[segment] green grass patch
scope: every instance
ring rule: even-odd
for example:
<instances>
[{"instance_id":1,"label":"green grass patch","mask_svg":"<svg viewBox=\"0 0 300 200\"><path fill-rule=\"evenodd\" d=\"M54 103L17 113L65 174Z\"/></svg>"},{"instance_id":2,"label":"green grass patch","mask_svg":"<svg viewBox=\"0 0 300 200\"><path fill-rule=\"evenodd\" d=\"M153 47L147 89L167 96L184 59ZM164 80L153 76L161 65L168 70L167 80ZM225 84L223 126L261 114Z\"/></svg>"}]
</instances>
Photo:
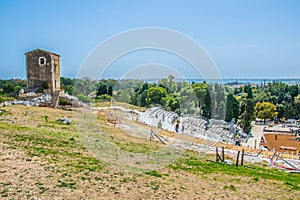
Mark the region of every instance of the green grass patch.
<instances>
[{"instance_id":1,"label":"green grass patch","mask_svg":"<svg viewBox=\"0 0 300 200\"><path fill-rule=\"evenodd\" d=\"M153 171L148 171L144 173L151 176L158 177L169 176L169 174L162 174L156 171L157 170L151 170Z\"/></svg>"},{"instance_id":2,"label":"green grass patch","mask_svg":"<svg viewBox=\"0 0 300 200\"><path fill-rule=\"evenodd\" d=\"M145 172L145 174L150 175L156 177L161 177L164 175L159 173L155 170L154 170L152 171Z\"/></svg>"},{"instance_id":3,"label":"green grass patch","mask_svg":"<svg viewBox=\"0 0 300 200\"><path fill-rule=\"evenodd\" d=\"M11 130L0 135L5 138L6 138L4 142L12 146L16 146L25 150L25 151L30 158L36 156L50 163L54 163L57 167L51 170L57 171L75 173L83 171L94 172L101 171L104 166L100 161L93 157L82 153L87 151L85 149L81 144L77 142L77 138L79 137L79 133L66 130L62 131L59 128L58 130L48 129L44 127L37 128L35 127L24 127L3 122L0 122L0 129Z\"/></svg>"},{"instance_id":4,"label":"green grass patch","mask_svg":"<svg viewBox=\"0 0 300 200\"><path fill-rule=\"evenodd\" d=\"M155 145L151 145L143 143L137 143L129 141L122 141L118 140L120 141L111 141L113 142L121 149L128 152L137 153L150 153L155 151L158 150L159 147Z\"/></svg>"},{"instance_id":5,"label":"green grass patch","mask_svg":"<svg viewBox=\"0 0 300 200\"><path fill-rule=\"evenodd\" d=\"M292 189L299 190L300 180L300 176L297 174L289 174L285 172L276 169L272 169L264 167L258 166L253 166L249 167L245 166L236 167L220 163L211 162L207 162L199 159L195 157L191 157L187 158L182 158L168 167L174 170L182 170L187 171L192 173L211 174L225 174L235 176L244 176L253 177L253 181L257 181L261 179L271 180L275 180L283 182L283 184L290 186Z\"/></svg>"},{"instance_id":6,"label":"green grass patch","mask_svg":"<svg viewBox=\"0 0 300 200\"><path fill-rule=\"evenodd\" d=\"M59 181L58 185L56 186L60 187L64 187L72 189L76 189L76 185L75 187L76 183L74 182L69 182Z\"/></svg>"},{"instance_id":7,"label":"green grass patch","mask_svg":"<svg viewBox=\"0 0 300 200\"><path fill-rule=\"evenodd\" d=\"M0 192L0 194L3 196L1 197L6 197L8 192L8 189L5 189Z\"/></svg>"},{"instance_id":8,"label":"green grass patch","mask_svg":"<svg viewBox=\"0 0 300 200\"><path fill-rule=\"evenodd\" d=\"M258 176L257 178L256 176L253 180L256 182L260 181L259 180Z\"/></svg>"},{"instance_id":9,"label":"green grass patch","mask_svg":"<svg viewBox=\"0 0 300 200\"><path fill-rule=\"evenodd\" d=\"M222 188L227 189L229 189L233 191L236 191L236 189L233 185L229 185L229 186L226 185Z\"/></svg>"},{"instance_id":10,"label":"green grass patch","mask_svg":"<svg viewBox=\"0 0 300 200\"><path fill-rule=\"evenodd\" d=\"M25 126L21 126L13 124L12 124L5 122L0 122L0 129L11 130L18 130L16 131L20 130L24 131L25 130L29 130L32 128Z\"/></svg>"}]
</instances>

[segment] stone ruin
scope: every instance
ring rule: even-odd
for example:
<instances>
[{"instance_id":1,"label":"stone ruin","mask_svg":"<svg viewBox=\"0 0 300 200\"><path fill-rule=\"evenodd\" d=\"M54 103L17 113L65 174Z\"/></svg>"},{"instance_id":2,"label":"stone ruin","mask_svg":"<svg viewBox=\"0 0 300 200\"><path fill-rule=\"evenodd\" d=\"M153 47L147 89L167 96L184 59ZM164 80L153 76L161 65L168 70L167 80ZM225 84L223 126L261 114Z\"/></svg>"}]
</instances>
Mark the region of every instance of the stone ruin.
<instances>
[{"instance_id":1,"label":"stone ruin","mask_svg":"<svg viewBox=\"0 0 300 200\"><path fill-rule=\"evenodd\" d=\"M26 85L27 83L26 93L31 92L40 92L45 93L52 94L56 91L60 91L60 55L55 53L44 50L38 48L38 49L25 53L26 59L26 76L27 80Z\"/></svg>"},{"instance_id":2,"label":"stone ruin","mask_svg":"<svg viewBox=\"0 0 300 200\"><path fill-rule=\"evenodd\" d=\"M153 107L149 109L148 109L143 113L140 114L140 116L139 121L140 121L149 125L157 127L158 124L161 123L161 128L170 131L175 131L174 125L179 117L177 113L171 112L165 110L160 107Z\"/></svg>"},{"instance_id":3,"label":"stone ruin","mask_svg":"<svg viewBox=\"0 0 300 200\"><path fill-rule=\"evenodd\" d=\"M25 53L26 61L26 78L27 89L20 89L18 100L10 101L5 102L0 105L4 106L13 105L19 104L27 106L37 106L50 107L57 108L61 99L68 105L74 107L81 107L86 105L81 103L77 98L69 95L64 94L64 91L60 87L60 55L55 53L44 50L38 48L38 49Z\"/></svg>"},{"instance_id":4,"label":"stone ruin","mask_svg":"<svg viewBox=\"0 0 300 200\"><path fill-rule=\"evenodd\" d=\"M234 135L229 129L230 125L226 122L222 120L215 120L213 119L209 120L202 117L197 116L179 117L177 113L167 111L160 107L154 107L147 109L144 113L140 113L139 121L152 126L158 127L158 124L161 124L161 128L172 132L176 132L176 124L178 123L179 126L178 131L179 134L184 134L203 139L217 142L218 141L233 143L234 139Z\"/></svg>"}]
</instances>

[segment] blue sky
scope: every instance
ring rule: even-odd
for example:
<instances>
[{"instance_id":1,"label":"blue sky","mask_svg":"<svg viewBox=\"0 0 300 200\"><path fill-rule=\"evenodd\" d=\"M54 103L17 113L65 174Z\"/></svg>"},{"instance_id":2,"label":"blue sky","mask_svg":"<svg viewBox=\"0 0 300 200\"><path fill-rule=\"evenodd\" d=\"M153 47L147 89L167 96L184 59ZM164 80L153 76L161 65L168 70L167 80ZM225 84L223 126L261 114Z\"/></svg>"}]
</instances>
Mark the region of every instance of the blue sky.
<instances>
[{"instance_id":1,"label":"blue sky","mask_svg":"<svg viewBox=\"0 0 300 200\"><path fill-rule=\"evenodd\" d=\"M218 68L223 78L300 78L300 1L287 0L283 1L269 0L236 1L232 0L224 1L205 1L197 0L193 1L159 0L144 1L138 0L93 1L73 0L1 0L0 5L0 23L1 27L0 38L1 43L0 48L1 57L0 62L0 79L25 78L24 53L37 48L44 49L55 52L61 55L61 76L75 77L79 68L91 51L102 42L111 36L127 30L145 27L160 27L175 30L188 36L204 47ZM149 51L136 54L140 56L129 55L125 63L117 62L112 65L113 69L107 71L107 77L114 77L115 72L125 66L130 67L133 61L140 60L139 64L143 64L143 60ZM170 57L169 63L162 63L170 66L183 64L177 58L156 52L156 60L163 60ZM151 54L146 60L151 63ZM186 76L194 78L192 72ZM188 66L175 66L183 69Z\"/></svg>"}]
</instances>

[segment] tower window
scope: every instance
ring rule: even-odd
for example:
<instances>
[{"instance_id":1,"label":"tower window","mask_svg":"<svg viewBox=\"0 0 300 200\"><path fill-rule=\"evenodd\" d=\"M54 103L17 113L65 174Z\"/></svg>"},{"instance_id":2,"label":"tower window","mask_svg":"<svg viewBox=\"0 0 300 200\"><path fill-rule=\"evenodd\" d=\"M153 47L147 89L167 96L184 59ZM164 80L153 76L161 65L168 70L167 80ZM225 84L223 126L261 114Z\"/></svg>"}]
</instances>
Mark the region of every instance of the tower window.
<instances>
[{"instance_id":1,"label":"tower window","mask_svg":"<svg viewBox=\"0 0 300 200\"><path fill-rule=\"evenodd\" d=\"M46 58L44 57L39 57L39 65L46 65Z\"/></svg>"}]
</instances>

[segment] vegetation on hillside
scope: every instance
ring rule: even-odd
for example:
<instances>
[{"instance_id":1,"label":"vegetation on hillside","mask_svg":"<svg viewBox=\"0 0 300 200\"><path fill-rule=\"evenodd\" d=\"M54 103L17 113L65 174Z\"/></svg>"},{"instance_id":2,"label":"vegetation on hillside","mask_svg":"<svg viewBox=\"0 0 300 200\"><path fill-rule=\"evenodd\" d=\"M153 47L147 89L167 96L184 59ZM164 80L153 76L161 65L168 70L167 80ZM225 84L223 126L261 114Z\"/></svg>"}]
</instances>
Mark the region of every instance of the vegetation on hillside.
<instances>
[{"instance_id":1,"label":"vegetation on hillside","mask_svg":"<svg viewBox=\"0 0 300 200\"><path fill-rule=\"evenodd\" d=\"M26 87L26 82L25 80L15 79L11 79L9 80L0 80L0 103L6 100L10 100L6 98L9 97L14 97L18 96L19 92L21 89Z\"/></svg>"},{"instance_id":2,"label":"vegetation on hillside","mask_svg":"<svg viewBox=\"0 0 300 200\"><path fill-rule=\"evenodd\" d=\"M250 86L252 85L242 85L239 87L231 87L228 85L202 83L177 82L172 75L155 83L149 83L136 80L122 80L118 81L110 80L106 80L107 85L113 85L113 92L112 99L117 101L124 102L143 107L150 107L159 104L167 110L176 112L181 115L200 115L207 118L222 119L229 122L234 118L237 123L239 123L246 133L251 132L251 122L257 117L266 121L268 119L292 118L299 119L300 115L300 91L298 85L290 85L279 82L274 82L264 85ZM262 115L262 106L259 105L271 105L272 109L268 111L267 115ZM87 85L92 82L86 80L86 83L81 85ZM83 92L80 94L88 96L88 94ZM98 90L100 88L98 83ZM91 86L86 86L90 88ZM82 91L87 91L83 89Z\"/></svg>"},{"instance_id":3,"label":"vegetation on hillside","mask_svg":"<svg viewBox=\"0 0 300 200\"><path fill-rule=\"evenodd\" d=\"M222 119L229 122L234 118L247 133L251 132L251 123L255 117L257 117L265 120L269 119L292 118L299 119L300 115L300 91L298 85L289 85L279 82L273 82L266 85L259 85L255 86L247 85L233 88L228 85L217 84L217 83L212 84L204 82L199 83L183 81L176 81L173 76L169 76L154 83L149 83L138 80L93 80L89 78L75 79L61 77L61 87L69 94L76 96L83 102L106 102L115 101L129 103L136 106L148 108L157 105L163 106L166 110L175 112L181 115L200 115L209 119ZM0 102L6 101L8 97L17 97L18 92L21 88L25 88L25 81L19 80L2 80L0 83ZM272 109L266 107L271 105Z\"/></svg>"}]
</instances>

